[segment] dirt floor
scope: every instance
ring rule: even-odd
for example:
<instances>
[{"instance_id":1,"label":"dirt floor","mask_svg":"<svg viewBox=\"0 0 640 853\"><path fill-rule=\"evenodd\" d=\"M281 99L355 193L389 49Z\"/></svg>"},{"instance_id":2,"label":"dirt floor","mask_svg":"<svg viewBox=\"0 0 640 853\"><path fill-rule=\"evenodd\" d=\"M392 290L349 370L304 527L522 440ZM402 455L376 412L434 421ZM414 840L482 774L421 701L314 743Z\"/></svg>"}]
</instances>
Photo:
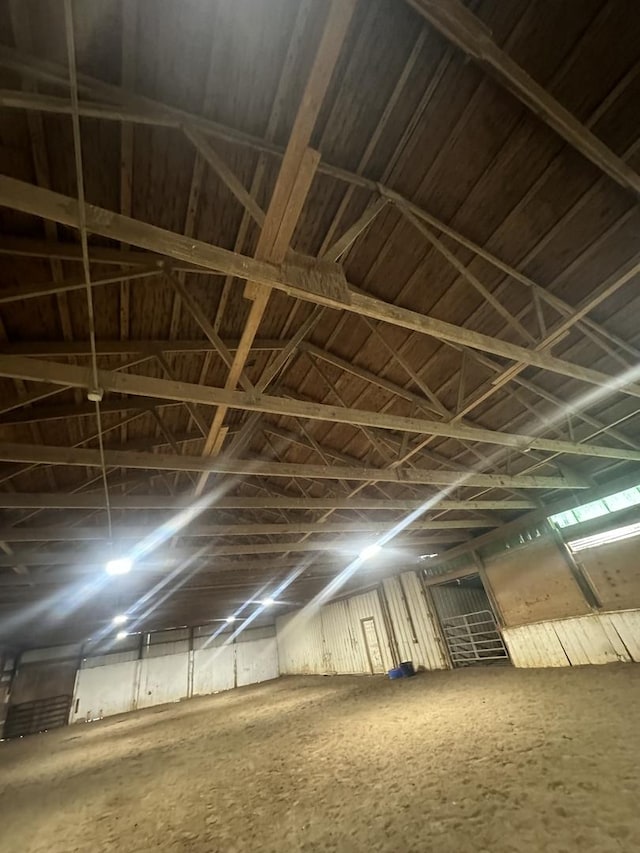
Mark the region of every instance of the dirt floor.
<instances>
[{"instance_id":1,"label":"dirt floor","mask_svg":"<svg viewBox=\"0 0 640 853\"><path fill-rule=\"evenodd\" d=\"M638 851L640 847L640 665L615 665L555 670L515 670L507 667L420 675L413 679L391 682L382 677L295 677L67 728L0 745L0 850L4 853L70 853L74 851L188 851L192 853L247 853L251 851L365 851L457 853L553 853Z\"/></svg>"}]
</instances>

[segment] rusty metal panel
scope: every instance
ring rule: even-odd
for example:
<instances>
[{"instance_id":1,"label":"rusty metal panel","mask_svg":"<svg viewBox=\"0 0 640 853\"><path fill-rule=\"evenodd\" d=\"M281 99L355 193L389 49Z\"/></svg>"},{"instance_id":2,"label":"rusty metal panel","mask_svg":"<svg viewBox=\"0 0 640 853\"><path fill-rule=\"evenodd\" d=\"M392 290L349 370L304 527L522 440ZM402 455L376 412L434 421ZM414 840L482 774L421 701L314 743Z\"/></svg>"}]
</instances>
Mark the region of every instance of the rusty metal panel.
<instances>
[{"instance_id":1,"label":"rusty metal panel","mask_svg":"<svg viewBox=\"0 0 640 853\"><path fill-rule=\"evenodd\" d=\"M503 637L507 646L513 664L518 667L552 667L569 666L570 662L554 629L554 622L545 622L512 628L503 629Z\"/></svg>"},{"instance_id":2,"label":"rusty metal panel","mask_svg":"<svg viewBox=\"0 0 640 853\"><path fill-rule=\"evenodd\" d=\"M627 610L623 611L604 613L600 614L600 620L604 629L611 638L612 643L621 642L633 662L640 663L640 610Z\"/></svg>"},{"instance_id":3,"label":"rusty metal panel","mask_svg":"<svg viewBox=\"0 0 640 853\"><path fill-rule=\"evenodd\" d=\"M423 667L428 670L441 669L447 666L433 617L429 610L419 578L415 572L406 572L401 575L385 579L383 585L401 660L412 660L415 667Z\"/></svg>"}]
</instances>

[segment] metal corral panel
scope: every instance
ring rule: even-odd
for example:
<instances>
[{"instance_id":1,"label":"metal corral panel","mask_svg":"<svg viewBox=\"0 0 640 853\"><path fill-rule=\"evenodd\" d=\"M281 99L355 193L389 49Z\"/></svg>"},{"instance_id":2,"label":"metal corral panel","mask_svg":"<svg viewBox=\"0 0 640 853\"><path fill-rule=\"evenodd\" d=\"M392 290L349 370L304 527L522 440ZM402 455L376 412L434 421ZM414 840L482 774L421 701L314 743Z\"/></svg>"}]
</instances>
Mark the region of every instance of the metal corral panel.
<instances>
[{"instance_id":1,"label":"metal corral panel","mask_svg":"<svg viewBox=\"0 0 640 853\"><path fill-rule=\"evenodd\" d=\"M420 580L415 572L408 572L385 580L383 585L401 660L411 660L416 667L420 666L430 670L446 668L446 663L432 616L429 611Z\"/></svg>"},{"instance_id":2,"label":"metal corral panel","mask_svg":"<svg viewBox=\"0 0 640 853\"><path fill-rule=\"evenodd\" d=\"M356 673L365 673L370 671L362 645L358 640L352 625L348 602L344 600L331 603L321 609L322 625L326 650L328 671L341 674Z\"/></svg>"},{"instance_id":3,"label":"metal corral panel","mask_svg":"<svg viewBox=\"0 0 640 853\"><path fill-rule=\"evenodd\" d=\"M503 637L507 646L513 664L518 667L554 667L569 666L570 663L551 622L547 622L502 629Z\"/></svg>"},{"instance_id":4,"label":"metal corral panel","mask_svg":"<svg viewBox=\"0 0 640 853\"><path fill-rule=\"evenodd\" d=\"M282 674L324 674L330 671L325 648L321 614L319 609L313 610L304 610L278 617L276 622L278 651L280 670Z\"/></svg>"},{"instance_id":5,"label":"metal corral panel","mask_svg":"<svg viewBox=\"0 0 640 853\"><path fill-rule=\"evenodd\" d=\"M193 695L205 695L230 689L235 686L235 646L229 644L193 651Z\"/></svg>"},{"instance_id":6,"label":"metal corral panel","mask_svg":"<svg viewBox=\"0 0 640 853\"><path fill-rule=\"evenodd\" d=\"M237 686L241 686L258 683L277 678L279 673L277 643L275 637L239 643L235 647L236 655Z\"/></svg>"},{"instance_id":7,"label":"metal corral panel","mask_svg":"<svg viewBox=\"0 0 640 853\"><path fill-rule=\"evenodd\" d=\"M604 629L598 614L593 615L557 621L554 625L557 635L572 665L603 664L630 660L618 638L616 647L611 641Z\"/></svg>"},{"instance_id":8,"label":"metal corral panel","mask_svg":"<svg viewBox=\"0 0 640 853\"><path fill-rule=\"evenodd\" d=\"M137 691L140 662L136 660L111 664L99 667L78 670L70 718L70 722L75 722L99 718L134 710Z\"/></svg>"},{"instance_id":9,"label":"metal corral panel","mask_svg":"<svg viewBox=\"0 0 640 853\"><path fill-rule=\"evenodd\" d=\"M631 659L635 662L640 663L640 610L630 610L626 611L605 613L600 615L600 620L611 641L615 644L616 640L621 641Z\"/></svg>"},{"instance_id":10,"label":"metal corral panel","mask_svg":"<svg viewBox=\"0 0 640 853\"><path fill-rule=\"evenodd\" d=\"M438 614L441 619L476 612L492 608L484 590L452 585L436 585L430 588Z\"/></svg>"},{"instance_id":11,"label":"metal corral panel","mask_svg":"<svg viewBox=\"0 0 640 853\"><path fill-rule=\"evenodd\" d=\"M140 683L137 704L138 709L178 701L187 697L188 689L189 652L175 655L152 658L147 658L141 661Z\"/></svg>"}]
</instances>

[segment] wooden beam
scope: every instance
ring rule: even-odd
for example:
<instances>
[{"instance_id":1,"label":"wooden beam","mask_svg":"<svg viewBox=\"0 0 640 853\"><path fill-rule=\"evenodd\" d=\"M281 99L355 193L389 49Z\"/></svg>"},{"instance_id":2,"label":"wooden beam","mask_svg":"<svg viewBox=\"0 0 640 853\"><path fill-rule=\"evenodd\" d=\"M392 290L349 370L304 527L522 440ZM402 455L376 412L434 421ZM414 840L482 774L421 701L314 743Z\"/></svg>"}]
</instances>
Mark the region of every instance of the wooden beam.
<instances>
[{"instance_id":1,"label":"wooden beam","mask_svg":"<svg viewBox=\"0 0 640 853\"><path fill-rule=\"evenodd\" d=\"M347 559L357 556L358 548L354 547L353 536L343 540L266 543L259 544L251 543L233 545L213 546L209 549L195 548L176 548L164 555L150 554L148 562L165 564L168 570L175 567L176 563L182 560L192 558L216 560L220 557L259 554L273 554L291 552L319 551L324 553L335 552L342 553ZM19 551L15 552L15 557L0 557L0 567L13 567L17 561L23 566L42 565L72 565L79 561L79 551L62 552L38 551ZM419 539L410 538L401 540L405 548L409 546L421 547L450 542L466 542L470 535L463 531L441 531ZM97 561L100 557L94 554L90 555ZM147 562L146 558L141 563Z\"/></svg>"},{"instance_id":2,"label":"wooden beam","mask_svg":"<svg viewBox=\"0 0 640 853\"><path fill-rule=\"evenodd\" d=\"M178 531L181 538L209 538L233 536L274 536L307 533L351 534L356 533L378 534L387 533L391 526L389 522L372 522L368 520L349 522L330 522L204 524L186 526ZM108 535L104 526L84 527L69 527L58 525L38 527L0 527L0 541L12 543L19 542L81 541L108 540ZM468 519L460 520L416 521L403 528L409 532L424 531L489 528L497 525L486 519ZM140 540L158 535L158 526L131 526L113 527L112 538L114 542L126 539Z\"/></svg>"},{"instance_id":3,"label":"wooden beam","mask_svg":"<svg viewBox=\"0 0 640 853\"><path fill-rule=\"evenodd\" d=\"M266 214L261 224L261 230L255 252L256 259L282 264L285 258L321 156L308 147L317 118L355 8L355 0L331 0L324 28L301 100ZM270 290L257 287L250 276L243 295L253 300L238 348L224 387L233 391L237 385L269 300ZM221 432L227 409L221 405L216 412L205 446L204 455L218 453L222 446ZM195 494L200 494L205 488L208 476L205 472L199 479ZM245 206L254 200L245 192ZM240 198L245 188L235 186Z\"/></svg>"},{"instance_id":4,"label":"wooden beam","mask_svg":"<svg viewBox=\"0 0 640 853\"><path fill-rule=\"evenodd\" d=\"M511 488L553 489L558 488L585 488L587 484L562 476L532 476L467 473L452 471L436 471L413 468L385 469L270 462L259 460L244 460L112 450L105 450L106 466L136 469L204 472L249 476L318 479L341 479L357 481L376 481L415 485L448 485ZM86 467L99 467L101 463L99 450L2 442L0 446L0 461Z\"/></svg>"},{"instance_id":5,"label":"wooden beam","mask_svg":"<svg viewBox=\"0 0 640 853\"><path fill-rule=\"evenodd\" d=\"M555 453L566 453L593 457L640 461L640 451L628 448L616 448L489 430L460 424L414 418L251 393L240 392L113 371L97 370L101 389L117 393L218 406L337 423L437 436L510 447L524 452L534 449ZM89 369L26 358L0 355L0 376L88 389L92 388L92 378Z\"/></svg>"},{"instance_id":6,"label":"wooden beam","mask_svg":"<svg viewBox=\"0 0 640 853\"><path fill-rule=\"evenodd\" d=\"M390 304L347 287L342 270L333 264L296 255L295 261L287 261L280 265L254 259L86 204L88 229L99 234L155 251L163 252L169 256L283 291L294 297L335 308L342 309L409 330L476 349L602 387L607 395L618 391L640 398L640 387L626 376L613 377L541 352L532 350ZM0 175L0 204L77 228L77 205L76 200Z\"/></svg>"},{"instance_id":7,"label":"wooden beam","mask_svg":"<svg viewBox=\"0 0 640 853\"><path fill-rule=\"evenodd\" d=\"M138 340L130 339L126 341L117 340L96 342L96 352L98 356L107 355L129 355L137 353L152 356L162 353L197 353L217 351L217 347L207 340ZM38 356L84 356L92 354L89 341L64 342L58 341L44 341L36 342L28 341L11 343L0 340L0 353L11 355ZM270 352L282 350L289 342L282 340L255 339L252 349L256 351L265 351ZM237 349L238 340L227 340L223 342L226 349L232 352Z\"/></svg>"},{"instance_id":8,"label":"wooden beam","mask_svg":"<svg viewBox=\"0 0 640 853\"><path fill-rule=\"evenodd\" d=\"M86 283L84 279L70 279L64 280L60 278L51 282L22 285L4 290L0 294L0 304L5 304L80 290L86 290ZM158 270L151 268L101 277L92 278L89 285L93 288L123 282L129 282L135 280L144 279L158 275Z\"/></svg>"},{"instance_id":9,"label":"wooden beam","mask_svg":"<svg viewBox=\"0 0 640 853\"><path fill-rule=\"evenodd\" d=\"M213 170L242 205L250 214L257 224L262 227L265 220L265 213L219 154L215 150L204 135L194 127L185 126L184 133L194 146L201 157Z\"/></svg>"},{"instance_id":10,"label":"wooden beam","mask_svg":"<svg viewBox=\"0 0 640 853\"><path fill-rule=\"evenodd\" d=\"M517 63L496 44L486 26L459 0L408 0L411 6L450 41L473 58L529 109L551 127L571 146L624 188L629 189L636 195L640 194L640 176L579 121Z\"/></svg>"},{"instance_id":11,"label":"wooden beam","mask_svg":"<svg viewBox=\"0 0 640 853\"><path fill-rule=\"evenodd\" d=\"M213 498L210 509L292 509L309 511L326 509L376 511L402 510L411 511L422 508L427 504L438 511L449 510L489 511L498 510L517 510L534 509L537 505L534 501L520 500L441 500L436 496L423 500L390 498L374 499L357 496L350 498L331 497L319 498L307 498L264 495L260 497L226 496ZM81 493L0 493L0 509L104 509L104 502L101 495ZM193 507L193 496L120 495L112 494L111 504L114 509L168 510Z\"/></svg>"},{"instance_id":12,"label":"wooden beam","mask_svg":"<svg viewBox=\"0 0 640 853\"><path fill-rule=\"evenodd\" d=\"M194 263L208 270L246 279L286 292L296 297L301 293L315 293L314 301L334 307L340 307L349 302L349 293L341 268L333 263L297 256L295 261L278 264L252 258L109 211L86 203L87 229L94 233L169 256L189 264ZM75 199L4 176L0 176L0 204L72 227L79 227L78 205Z\"/></svg>"}]
</instances>

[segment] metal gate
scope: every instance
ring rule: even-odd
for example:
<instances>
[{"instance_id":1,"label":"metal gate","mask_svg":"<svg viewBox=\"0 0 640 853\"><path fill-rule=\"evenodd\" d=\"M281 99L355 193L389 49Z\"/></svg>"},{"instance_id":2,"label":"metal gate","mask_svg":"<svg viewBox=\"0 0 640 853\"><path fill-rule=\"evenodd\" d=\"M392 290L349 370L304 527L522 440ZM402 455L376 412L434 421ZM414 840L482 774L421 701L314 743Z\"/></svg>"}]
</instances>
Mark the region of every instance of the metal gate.
<instances>
[{"instance_id":1,"label":"metal gate","mask_svg":"<svg viewBox=\"0 0 640 853\"><path fill-rule=\"evenodd\" d=\"M440 619L453 666L458 667L474 664L485 663L494 660L508 660L508 654L492 613L489 609L475 612L448 617Z\"/></svg>"},{"instance_id":2,"label":"metal gate","mask_svg":"<svg viewBox=\"0 0 640 853\"><path fill-rule=\"evenodd\" d=\"M72 698L69 694L41 699L38 699L10 706L8 712L4 727L3 736L7 739L28 735L67 725L69 716Z\"/></svg>"}]
</instances>

